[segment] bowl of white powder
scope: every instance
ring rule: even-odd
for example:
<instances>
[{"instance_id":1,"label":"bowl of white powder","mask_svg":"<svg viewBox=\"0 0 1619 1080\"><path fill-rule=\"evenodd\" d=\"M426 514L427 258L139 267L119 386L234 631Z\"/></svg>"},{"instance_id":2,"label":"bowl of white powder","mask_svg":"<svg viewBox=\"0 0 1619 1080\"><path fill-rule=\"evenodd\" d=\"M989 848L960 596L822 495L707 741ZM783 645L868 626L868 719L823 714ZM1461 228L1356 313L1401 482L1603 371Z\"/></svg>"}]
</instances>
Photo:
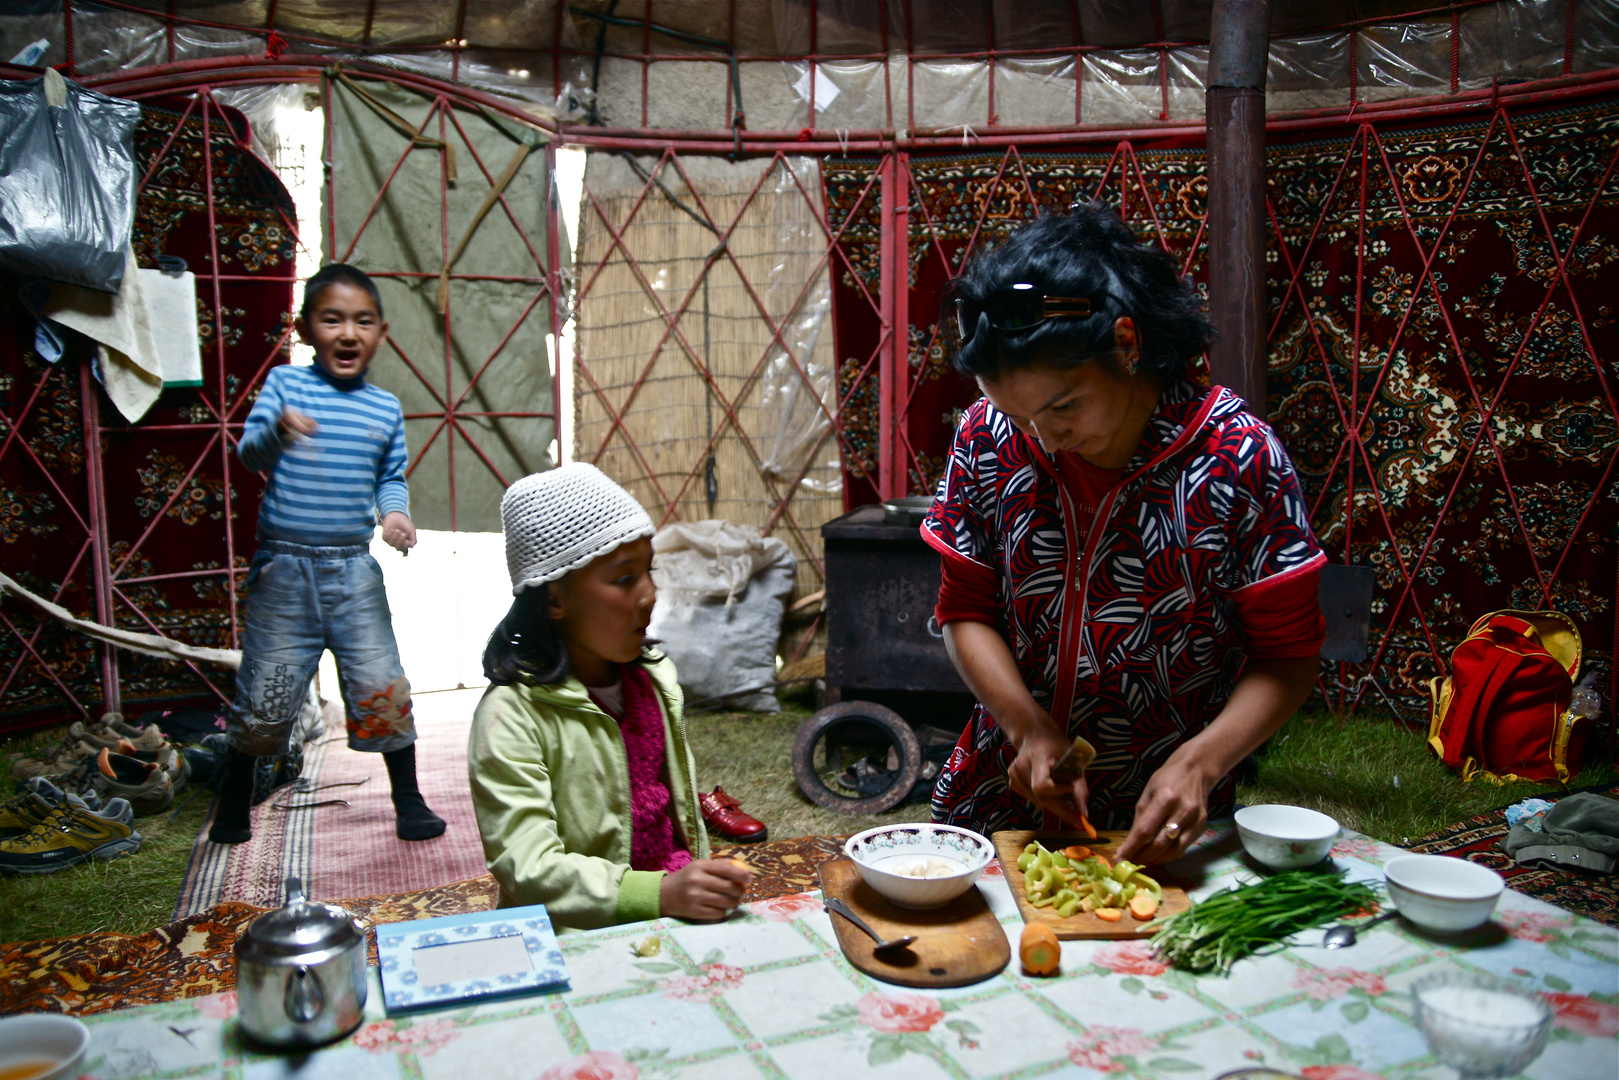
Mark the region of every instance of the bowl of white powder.
<instances>
[{"instance_id":1,"label":"bowl of white powder","mask_svg":"<svg viewBox=\"0 0 1619 1080\"><path fill-rule=\"evenodd\" d=\"M845 844L845 855L855 862L864 881L894 905L921 910L941 906L970 889L996 852L988 838L970 830L944 824L918 823L880 826L854 835Z\"/></svg>"},{"instance_id":2,"label":"bowl of white powder","mask_svg":"<svg viewBox=\"0 0 1619 1080\"><path fill-rule=\"evenodd\" d=\"M1416 1019L1434 1053L1467 1080L1517 1076L1541 1053L1549 1035L1553 1013L1547 1001L1536 990L1484 973L1470 973L1454 970L1423 977L1412 985Z\"/></svg>"}]
</instances>

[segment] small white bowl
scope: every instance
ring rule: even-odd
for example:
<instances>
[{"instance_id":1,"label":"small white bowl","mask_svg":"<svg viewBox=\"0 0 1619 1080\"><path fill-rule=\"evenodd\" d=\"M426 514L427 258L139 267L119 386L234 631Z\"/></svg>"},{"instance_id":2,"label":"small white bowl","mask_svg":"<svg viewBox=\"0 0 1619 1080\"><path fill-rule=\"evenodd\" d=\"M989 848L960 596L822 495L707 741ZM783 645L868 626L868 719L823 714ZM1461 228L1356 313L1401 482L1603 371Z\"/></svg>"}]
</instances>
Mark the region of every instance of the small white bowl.
<instances>
[{"instance_id":1,"label":"small white bowl","mask_svg":"<svg viewBox=\"0 0 1619 1080\"><path fill-rule=\"evenodd\" d=\"M1340 830L1339 823L1330 816L1306 808L1280 804L1245 806L1236 812L1235 820L1243 846L1253 858L1268 867L1279 870L1303 868L1316 865L1328 856Z\"/></svg>"},{"instance_id":2,"label":"small white bowl","mask_svg":"<svg viewBox=\"0 0 1619 1080\"><path fill-rule=\"evenodd\" d=\"M31 1064L50 1067L38 1074L24 1073L33 1080L61 1080L78 1075L78 1068L86 1053L90 1040L90 1030L79 1020L61 1014L19 1014L0 1019L0 1071L17 1068Z\"/></svg>"},{"instance_id":3,"label":"small white bowl","mask_svg":"<svg viewBox=\"0 0 1619 1080\"><path fill-rule=\"evenodd\" d=\"M881 826L858 833L846 842L844 852L856 864L865 882L896 906L917 909L939 907L969 890L996 853L989 839L976 832L944 824L920 823ZM944 877L916 878L892 872L895 864L932 855L960 865L960 871Z\"/></svg>"},{"instance_id":4,"label":"small white bowl","mask_svg":"<svg viewBox=\"0 0 1619 1080\"><path fill-rule=\"evenodd\" d=\"M1456 933L1476 928L1488 921L1504 887L1504 881L1496 872L1463 859L1437 855L1405 855L1389 860L1384 867L1390 897L1403 918L1423 929L1439 933Z\"/></svg>"}]
</instances>

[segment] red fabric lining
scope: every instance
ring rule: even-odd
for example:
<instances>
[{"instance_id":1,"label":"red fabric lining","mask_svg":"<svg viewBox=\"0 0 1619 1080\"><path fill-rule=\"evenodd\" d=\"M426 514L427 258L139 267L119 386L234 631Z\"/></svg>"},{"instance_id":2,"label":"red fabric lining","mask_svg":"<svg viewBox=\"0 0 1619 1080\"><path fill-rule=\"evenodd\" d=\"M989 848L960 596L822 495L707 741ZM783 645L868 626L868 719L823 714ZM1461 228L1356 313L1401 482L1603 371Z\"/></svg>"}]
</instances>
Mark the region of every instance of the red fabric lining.
<instances>
[{"instance_id":1,"label":"red fabric lining","mask_svg":"<svg viewBox=\"0 0 1619 1080\"><path fill-rule=\"evenodd\" d=\"M1319 655L1325 636L1325 624L1319 603L1320 565L1326 561L1324 554L1319 559L1245 587L1233 595L1249 656L1258 659L1287 659Z\"/></svg>"},{"instance_id":2,"label":"red fabric lining","mask_svg":"<svg viewBox=\"0 0 1619 1080\"><path fill-rule=\"evenodd\" d=\"M935 611L936 620L941 627L953 621L971 621L1000 626L1004 622L1000 607L997 571L951 551L952 557L941 557L941 583Z\"/></svg>"},{"instance_id":3,"label":"red fabric lining","mask_svg":"<svg viewBox=\"0 0 1619 1080\"><path fill-rule=\"evenodd\" d=\"M1284 586L1295 576L1308 573L1314 574L1319 581L1319 568L1329 560L1325 552L1319 552L1310 561L1240 587L1232 593L1233 597L1242 597L1268 591L1273 588Z\"/></svg>"}]
</instances>

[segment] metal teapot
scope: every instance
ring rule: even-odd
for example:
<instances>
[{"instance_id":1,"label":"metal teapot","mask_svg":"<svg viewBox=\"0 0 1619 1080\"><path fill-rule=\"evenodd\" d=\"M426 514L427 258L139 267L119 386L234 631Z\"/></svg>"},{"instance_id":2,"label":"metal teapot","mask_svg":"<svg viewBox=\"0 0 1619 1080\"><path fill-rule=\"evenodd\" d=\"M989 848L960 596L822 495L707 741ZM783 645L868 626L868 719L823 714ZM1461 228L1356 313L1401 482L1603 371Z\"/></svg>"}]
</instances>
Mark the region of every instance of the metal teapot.
<instances>
[{"instance_id":1,"label":"metal teapot","mask_svg":"<svg viewBox=\"0 0 1619 1080\"><path fill-rule=\"evenodd\" d=\"M298 877L287 878L287 904L254 920L235 943L238 1016L244 1034L268 1047L294 1049L315 1047L343 1037L359 1026L367 996L366 967L366 926L341 906L307 900Z\"/></svg>"}]
</instances>

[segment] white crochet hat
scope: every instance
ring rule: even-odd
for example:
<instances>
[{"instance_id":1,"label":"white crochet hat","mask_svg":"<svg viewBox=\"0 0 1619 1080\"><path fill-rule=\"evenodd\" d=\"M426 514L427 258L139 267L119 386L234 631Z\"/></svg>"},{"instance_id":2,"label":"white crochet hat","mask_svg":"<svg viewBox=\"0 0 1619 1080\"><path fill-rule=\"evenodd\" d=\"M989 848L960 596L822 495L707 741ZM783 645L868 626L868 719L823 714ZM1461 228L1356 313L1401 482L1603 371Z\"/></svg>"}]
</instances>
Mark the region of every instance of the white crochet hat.
<instances>
[{"instance_id":1,"label":"white crochet hat","mask_svg":"<svg viewBox=\"0 0 1619 1080\"><path fill-rule=\"evenodd\" d=\"M529 475L510 486L502 499L501 510L508 566L515 596L528 586L551 582L630 541L656 533L651 518L634 497L591 464L574 461L550 471Z\"/></svg>"}]
</instances>

